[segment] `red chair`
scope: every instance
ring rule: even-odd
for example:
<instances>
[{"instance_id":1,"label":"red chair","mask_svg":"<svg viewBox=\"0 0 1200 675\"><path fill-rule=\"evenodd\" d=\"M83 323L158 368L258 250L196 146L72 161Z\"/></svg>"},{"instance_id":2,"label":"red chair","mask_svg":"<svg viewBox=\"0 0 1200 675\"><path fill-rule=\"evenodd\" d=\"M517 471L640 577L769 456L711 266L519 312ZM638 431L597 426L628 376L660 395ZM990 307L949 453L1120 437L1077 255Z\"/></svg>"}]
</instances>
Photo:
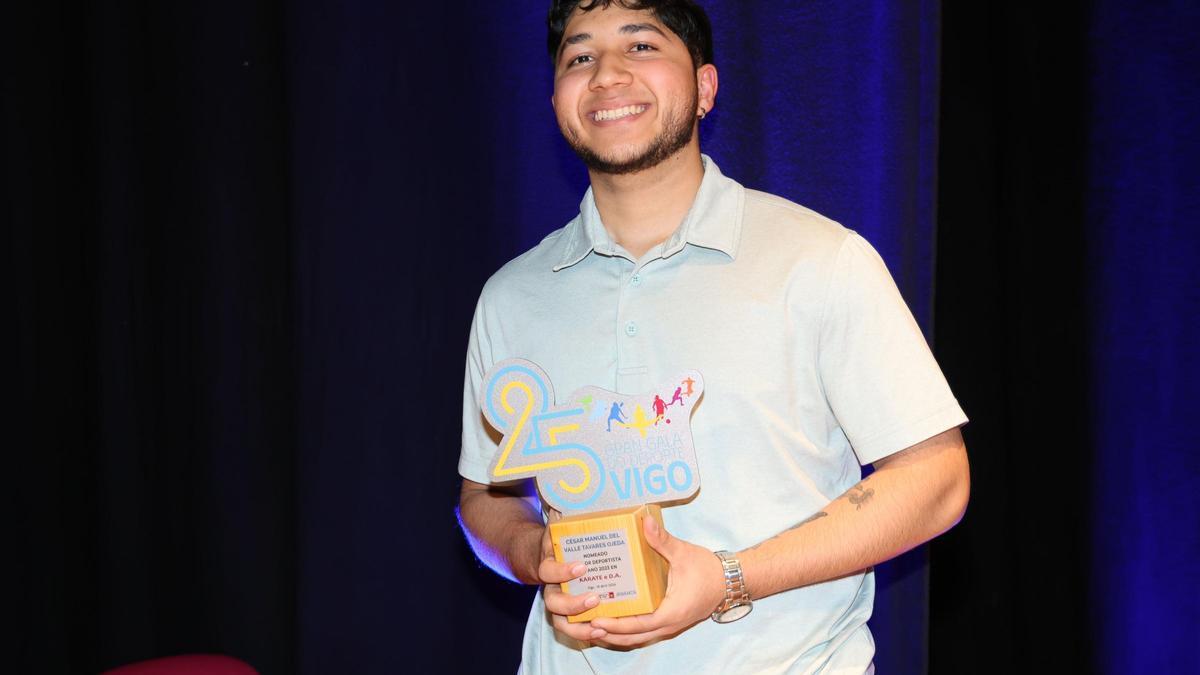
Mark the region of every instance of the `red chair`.
<instances>
[{"instance_id":1,"label":"red chair","mask_svg":"<svg viewBox=\"0 0 1200 675\"><path fill-rule=\"evenodd\" d=\"M180 655L143 661L118 667L104 672L100 675L258 675L256 670L238 659L219 655Z\"/></svg>"}]
</instances>

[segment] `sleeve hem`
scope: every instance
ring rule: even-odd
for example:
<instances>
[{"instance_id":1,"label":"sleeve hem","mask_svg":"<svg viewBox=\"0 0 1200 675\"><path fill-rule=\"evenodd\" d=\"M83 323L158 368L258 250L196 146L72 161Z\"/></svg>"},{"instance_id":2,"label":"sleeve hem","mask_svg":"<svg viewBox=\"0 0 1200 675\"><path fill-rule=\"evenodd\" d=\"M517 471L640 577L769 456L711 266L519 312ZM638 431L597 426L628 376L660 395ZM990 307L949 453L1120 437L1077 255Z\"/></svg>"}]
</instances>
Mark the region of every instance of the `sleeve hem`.
<instances>
[{"instance_id":1,"label":"sleeve hem","mask_svg":"<svg viewBox=\"0 0 1200 675\"><path fill-rule=\"evenodd\" d=\"M895 426L889 429L852 443L856 455L862 465L870 464L890 455L905 449L947 430L967 423L968 419L956 400L951 400L932 413L914 422Z\"/></svg>"},{"instance_id":2,"label":"sleeve hem","mask_svg":"<svg viewBox=\"0 0 1200 675\"><path fill-rule=\"evenodd\" d=\"M458 463L458 472L461 477L482 484L491 484L492 480L488 474L488 470L486 466L481 466L476 463L468 461L464 456Z\"/></svg>"}]
</instances>

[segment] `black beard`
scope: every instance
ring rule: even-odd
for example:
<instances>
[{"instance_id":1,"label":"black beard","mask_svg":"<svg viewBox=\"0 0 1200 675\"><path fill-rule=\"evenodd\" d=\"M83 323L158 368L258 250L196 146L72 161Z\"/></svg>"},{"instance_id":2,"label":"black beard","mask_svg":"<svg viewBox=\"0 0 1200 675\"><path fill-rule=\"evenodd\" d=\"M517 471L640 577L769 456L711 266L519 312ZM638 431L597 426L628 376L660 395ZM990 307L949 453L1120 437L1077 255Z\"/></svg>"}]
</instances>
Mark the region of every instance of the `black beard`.
<instances>
[{"instance_id":1,"label":"black beard","mask_svg":"<svg viewBox=\"0 0 1200 675\"><path fill-rule=\"evenodd\" d=\"M657 136L641 154L623 161L617 161L604 158L578 140L578 136L566 128L562 128L563 136L571 148L590 170L599 173L611 175L627 175L647 170L656 166L677 153L691 141L695 132L695 123L685 112L677 118L668 119L662 133ZM698 92L695 92L690 110L698 109Z\"/></svg>"}]
</instances>

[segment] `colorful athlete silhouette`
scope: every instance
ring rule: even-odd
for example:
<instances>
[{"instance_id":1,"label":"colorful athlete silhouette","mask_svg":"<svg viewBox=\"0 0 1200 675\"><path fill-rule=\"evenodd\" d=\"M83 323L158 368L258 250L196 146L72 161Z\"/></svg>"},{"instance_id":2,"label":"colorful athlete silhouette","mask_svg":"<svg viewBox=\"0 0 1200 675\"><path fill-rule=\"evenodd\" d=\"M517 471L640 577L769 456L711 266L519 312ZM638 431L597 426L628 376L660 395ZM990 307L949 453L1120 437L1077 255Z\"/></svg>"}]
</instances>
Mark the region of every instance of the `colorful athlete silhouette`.
<instances>
[{"instance_id":1,"label":"colorful athlete silhouette","mask_svg":"<svg viewBox=\"0 0 1200 675\"><path fill-rule=\"evenodd\" d=\"M660 396L656 394L653 401L652 406L656 415L656 421L664 417L668 404L665 403Z\"/></svg>"},{"instance_id":2,"label":"colorful athlete silhouette","mask_svg":"<svg viewBox=\"0 0 1200 675\"><path fill-rule=\"evenodd\" d=\"M612 432L612 423L615 421L621 424L625 423L627 421L623 414L623 404L618 402L614 402L611 407L607 421L607 431Z\"/></svg>"},{"instance_id":3,"label":"colorful athlete silhouette","mask_svg":"<svg viewBox=\"0 0 1200 675\"><path fill-rule=\"evenodd\" d=\"M687 386L687 391L683 394L690 397L693 393L693 387L696 381L689 377L682 382Z\"/></svg>"},{"instance_id":4,"label":"colorful athlete silhouette","mask_svg":"<svg viewBox=\"0 0 1200 675\"><path fill-rule=\"evenodd\" d=\"M606 401L599 399L594 399L588 420L591 423L596 423L603 419L609 410L608 404Z\"/></svg>"},{"instance_id":5,"label":"colorful athlete silhouette","mask_svg":"<svg viewBox=\"0 0 1200 675\"><path fill-rule=\"evenodd\" d=\"M632 422L620 423L619 426L637 430L642 438L646 438L648 428L657 424L659 417L649 418L645 411L640 404L635 406Z\"/></svg>"},{"instance_id":6,"label":"colorful athlete silhouette","mask_svg":"<svg viewBox=\"0 0 1200 675\"><path fill-rule=\"evenodd\" d=\"M681 387L677 387L674 392L673 396L671 400L666 406L674 405L676 402L683 406L683 401L681 397Z\"/></svg>"}]
</instances>

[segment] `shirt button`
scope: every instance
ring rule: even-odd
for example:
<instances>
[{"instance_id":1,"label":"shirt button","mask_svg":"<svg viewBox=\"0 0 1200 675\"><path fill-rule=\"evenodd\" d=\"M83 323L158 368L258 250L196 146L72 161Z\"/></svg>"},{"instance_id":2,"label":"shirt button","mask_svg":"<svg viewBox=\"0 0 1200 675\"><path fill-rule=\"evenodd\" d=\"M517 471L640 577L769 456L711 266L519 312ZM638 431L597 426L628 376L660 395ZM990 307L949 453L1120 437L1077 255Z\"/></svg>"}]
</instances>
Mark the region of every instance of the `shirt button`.
<instances>
[{"instance_id":1,"label":"shirt button","mask_svg":"<svg viewBox=\"0 0 1200 675\"><path fill-rule=\"evenodd\" d=\"M630 280L630 284L635 287L640 285L642 281L640 274L634 274Z\"/></svg>"},{"instance_id":2,"label":"shirt button","mask_svg":"<svg viewBox=\"0 0 1200 675\"><path fill-rule=\"evenodd\" d=\"M638 332L638 328L635 322L629 321L625 326L625 332L627 336L632 337L636 336Z\"/></svg>"}]
</instances>

